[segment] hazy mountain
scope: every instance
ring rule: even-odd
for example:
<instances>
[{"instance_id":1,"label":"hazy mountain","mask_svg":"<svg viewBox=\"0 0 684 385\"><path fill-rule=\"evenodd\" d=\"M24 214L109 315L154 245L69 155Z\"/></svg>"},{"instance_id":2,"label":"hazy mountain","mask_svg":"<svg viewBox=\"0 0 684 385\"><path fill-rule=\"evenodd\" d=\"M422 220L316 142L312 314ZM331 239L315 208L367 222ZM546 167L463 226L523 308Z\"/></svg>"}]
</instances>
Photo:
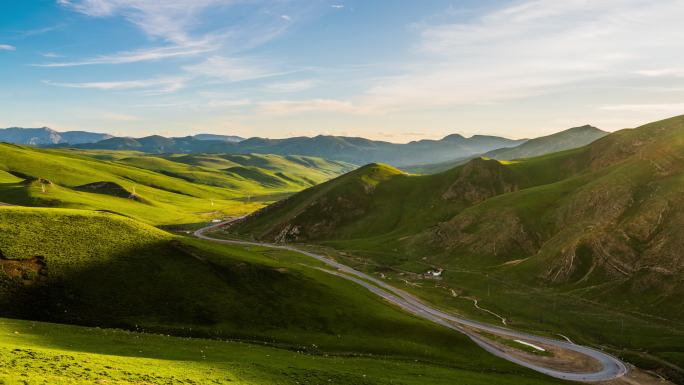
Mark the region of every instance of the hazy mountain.
<instances>
[{"instance_id":1,"label":"hazy mountain","mask_svg":"<svg viewBox=\"0 0 684 385\"><path fill-rule=\"evenodd\" d=\"M501 160L507 160L532 157L575 148L583 146L607 135L609 133L589 125L572 128L551 135L535 138L515 147L498 149L488 152L483 156Z\"/></svg>"},{"instance_id":2,"label":"hazy mountain","mask_svg":"<svg viewBox=\"0 0 684 385\"><path fill-rule=\"evenodd\" d=\"M81 131L76 131L58 132L47 127L37 128L31 128L9 127L11 128L0 129L0 142L4 142L16 144L31 145L50 145L67 143L72 144L94 143L105 139L112 138L112 135Z\"/></svg>"},{"instance_id":3,"label":"hazy mountain","mask_svg":"<svg viewBox=\"0 0 684 385\"><path fill-rule=\"evenodd\" d=\"M481 153L500 148L517 146L526 140L513 140L499 137L478 135L468 138L458 135L451 135L439 140L424 140L401 144L352 137L322 136L313 137L297 137L282 139L251 138L236 142L221 140L213 140L205 136L206 140L197 137L169 138L158 136L152 136L141 138L112 138L95 143L79 145L77 148L120 150L134 150L152 153L223 153L242 154L251 153L313 156L356 164L364 164L374 162L383 162L397 165L438 162Z\"/></svg>"},{"instance_id":4,"label":"hazy mountain","mask_svg":"<svg viewBox=\"0 0 684 385\"><path fill-rule=\"evenodd\" d=\"M222 140L204 140L191 136L175 138L169 138L157 135L140 138L120 137L116 137L100 141L96 143L92 143L77 145L72 147L85 149L126 150L134 150L153 154L172 153L236 153L236 144L238 143Z\"/></svg>"},{"instance_id":5,"label":"hazy mountain","mask_svg":"<svg viewBox=\"0 0 684 385\"><path fill-rule=\"evenodd\" d=\"M608 133L592 126L586 125L579 127L572 128L550 135L531 139L517 146L497 149L477 156L502 160L507 160L532 157L575 148L584 146L608 134ZM452 168L465 163L473 157L465 157L438 163L413 165L402 167L402 169L408 172L428 174L445 171Z\"/></svg>"},{"instance_id":6,"label":"hazy mountain","mask_svg":"<svg viewBox=\"0 0 684 385\"><path fill-rule=\"evenodd\" d=\"M244 140L244 138L237 136L226 135L210 134L198 134L193 136L193 138L200 140L211 140L231 142L239 142Z\"/></svg>"}]
</instances>

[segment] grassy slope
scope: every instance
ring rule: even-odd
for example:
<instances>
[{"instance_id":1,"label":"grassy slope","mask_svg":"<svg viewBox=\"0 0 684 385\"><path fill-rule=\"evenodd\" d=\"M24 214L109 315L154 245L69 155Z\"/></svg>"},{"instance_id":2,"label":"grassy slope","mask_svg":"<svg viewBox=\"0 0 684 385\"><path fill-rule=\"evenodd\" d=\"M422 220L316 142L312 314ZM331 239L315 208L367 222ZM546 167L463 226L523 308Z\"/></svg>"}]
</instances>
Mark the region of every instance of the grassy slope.
<instances>
[{"instance_id":1,"label":"grassy slope","mask_svg":"<svg viewBox=\"0 0 684 385\"><path fill-rule=\"evenodd\" d=\"M408 176L396 172L366 194L352 188L354 179L344 176L326 185L342 184L332 191L321 185L265 210L234 229L236 233L266 239L285 239L291 241L315 241L360 257L355 261L366 270L381 272L393 279L413 278L425 288L416 290L434 301L482 317L464 295L484 299L481 303L504 315L520 327L562 332L585 342L611 344L615 350L646 366L665 367L636 353L644 348L647 353L683 367L684 329L681 319L684 268L681 257L684 197L684 117L678 117L632 130L625 130L609 135L585 147L514 162L478 159L438 175ZM440 283L421 281L415 274L435 266L445 267L447 272ZM358 169L356 178L369 169Z\"/></svg>"},{"instance_id":2,"label":"grassy slope","mask_svg":"<svg viewBox=\"0 0 684 385\"><path fill-rule=\"evenodd\" d=\"M280 384L319 384L324 383L345 385L394 384L447 384L482 385L495 383L518 384L547 384L553 382L545 379L518 377L504 373L478 372L451 366L394 357L344 356L304 354L300 352L242 343L171 337L114 330L97 329L4 319L0 319L0 382L7 384L23 383L56 385L90 383L129 384L162 384L177 383L212 384L218 383L271 385Z\"/></svg>"},{"instance_id":3,"label":"grassy slope","mask_svg":"<svg viewBox=\"0 0 684 385\"><path fill-rule=\"evenodd\" d=\"M245 156L245 162L258 157L263 168L249 165L247 175L221 169L175 161L175 156L159 157L145 156L128 153L122 158L111 152L99 152L91 151L83 154L73 150L42 150L5 144L0 145L0 201L23 205L96 209L114 211L154 224L190 223L228 214L241 214L261 206L257 201L271 201L279 194L288 194L316 184L351 169L352 165L307 158L312 166L304 167L301 160L291 161L281 157L267 156ZM135 193L141 198L136 200L110 194L105 191L83 189L78 187L97 182L109 182L118 185L122 192ZM51 183L22 183L17 178L9 179L9 172L24 178L43 179ZM245 205L243 200L248 200L252 203Z\"/></svg>"},{"instance_id":4,"label":"grassy slope","mask_svg":"<svg viewBox=\"0 0 684 385\"><path fill-rule=\"evenodd\" d=\"M176 237L138 222L112 214L56 209L0 208L0 249L4 256L0 284L0 315L47 321L132 329L184 336L256 340L317 355L335 353L389 356L386 362L409 359L426 360L438 366L437 372L451 373L475 384L491 382L520 383L556 383L490 356L461 335L407 315L383 302L360 287L316 269L317 263L297 254L266 249L231 247ZM180 366L161 370L160 376L178 375L185 366L192 377L208 371L206 360L197 355L197 349L207 345L207 360L228 361L218 365L217 375L236 375L230 368L233 364L253 383L270 380L278 383L291 374L298 378L328 373L339 383L360 378L334 365L347 359L317 361L313 356L294 362L294 353L275 350L273 354L293 361L287 370L262 355L255 363L248 364L255 355L251 347L90 330L40 324L33 329L25 322L5 321L0 329L5 335L19 327L19 335L2 340L0 359L9 361L0 371L11 377L24 373L34 378L43 375L53 361L66 361L68 365L50 373L61 381L80 376L87 368L113 376L135 378L167 360L180 360ZM382 363L354 359L353 367L367 367L370 373L381 374ZM36 255L44 258L47 275L31 271L30 262ZM7 267L8 262L26 261L24 274L13 274ZM102 358L112 363L106 366L83 352L120 356ZM395 373L411 384L410 366ZM33 352L13 350L18 345Z\"/></svg>"}]
</instances>

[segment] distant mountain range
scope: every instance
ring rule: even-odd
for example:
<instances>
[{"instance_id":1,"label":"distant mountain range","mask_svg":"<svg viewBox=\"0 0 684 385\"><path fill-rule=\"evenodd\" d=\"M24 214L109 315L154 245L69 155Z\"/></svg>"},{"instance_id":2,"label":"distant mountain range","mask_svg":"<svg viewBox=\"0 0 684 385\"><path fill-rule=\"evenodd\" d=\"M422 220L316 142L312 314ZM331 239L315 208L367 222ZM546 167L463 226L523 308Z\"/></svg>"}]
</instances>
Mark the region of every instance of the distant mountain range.
<instances>
[{"instance_id":1,"label":"distant mountain range","mask_svg":"<svg viewBox=\"0 0 684 385\"><path fill-rule=\"evenodd\" d=\"M139 138L123 137L114 137L110 135L75 131L62 133L46 128L33 129L11 128L0 131L0 141L46 147L71 147L83 149L121 150L160 154L176 153L185 154L265 154L313 156L360 165L376 162L389 164L414 172L437 172L453 167L475 156L484 156L499 159L508 159L535 156L586 145L608 133L591 126L581 126L551 135L530 140L525 139L517 140L496 136L476 135L467 138L458 134L449 135L439 140L422 140L401 144L355 137L330 136L296 137L281 139L271 139L255 137L247 139L236 136L205 134L183 137L167 137L156 135Z\"/></svg>"},{"instance_id":2,"label":"distant mountain range","mask_svg":"<svg viewBox=\"0 0 684 385\"><path fill-rule=\"evenodd\" d=\"M508 160L533 157L580 147L591 143L598 139L607 135L610 133L589 125L571 128L554 134L533 139L513 148L503 148L491 151L483 155L486 157L501 160Z\"/></svg>"},{"instance_id":3,"label":"distant mountain range","mask_svg":"<svg viewBox=\"0 0 684 385\"><path fill-rule=\"evenodd\" d=\"M83 149L130 150L156 154L167 153L223 153L242 154L251 153L264 154L313 156L360 165L375 162L389 163L399 166L408 164L440 162L477 154L505 147L513 147L525 142L525 140L515 140L493 136L476 135L468 138L455 134L439 140L423 140L400 144L355 137L323 136L309 137L297 137L282 139L251 138L240 141L215 140L203 135L198 137L168 138L160 136L150 136L142 138L111 138L95 143L86 143L71 146Z\"/></svg>"},{"instance_id":4,"label":"distant mountain range","mask_svg":"<svg viewBox=\"0 0 684 385\"><path fill-rule=\"evenodd\" d=\"M92 143L114 137L112 135L81 131L75 131L59 132L47 127L37 128L31 128L9 127L11 128L0 129L0 142L4 142L16 144L39 146L46 145L65 144L63 143L76 144Z\"/></svg>"},{"instance_id":5,"label":"distant mountain range","mask_svg":"<svg viewBox=\"0 0 684 385\"><path fill-rule=\"evenodd\" d=\"M228 135L206 134L198 134L193 136L193 138L200 140L212 140L216 141L235 142L239 142L244 140L244 138L237 136Z\"/></svg>"},{"instance_id":6,"label":"distant mountain range","mask_svg":"<svg viewBox=\"0 0 684 385\"><path fill-rule=\"evenodd\" d=\"M584 126L572 128L546 136L540 137L526 141L518 146L497 149L481 154L476 154L478 156L500 160L509 160L534 157L585 146L610 133L589 125ZM445 171L468 162L474 156L470 156L439 163L413 165L402 167L403 170L409 172L430 174Z\"/></svg>"},{"instance_id":7,"label":"distant mountain range","mask_svg":"<svg viewBox=\"0 0 684 385\"><path fill-rule=\"evenodd\" d=\"M73 131L59 132L47 127L35 128L9 127L9 128L0 129L0 142L25 145L40 146L63 145L74 145L91 144L109 139L129 139L127 138L116 138L115 136L108 134L83 131ZM191 137L199 141L236 142L244 140L244 138L237 136L210 134L198 134Z\"/></svg>"}]
</instances>

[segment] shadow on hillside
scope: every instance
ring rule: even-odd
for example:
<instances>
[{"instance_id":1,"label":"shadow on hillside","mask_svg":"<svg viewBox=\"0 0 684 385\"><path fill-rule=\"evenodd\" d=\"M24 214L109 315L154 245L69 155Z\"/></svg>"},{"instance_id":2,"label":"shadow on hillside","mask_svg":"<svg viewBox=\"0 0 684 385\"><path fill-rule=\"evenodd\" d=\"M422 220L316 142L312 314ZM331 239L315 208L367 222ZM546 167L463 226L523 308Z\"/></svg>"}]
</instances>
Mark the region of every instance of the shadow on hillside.
<instances>
[{"instance_id":1,"label":"shadow on hillside","mask_svg":"<svg viewBox=\"0 0 684 385\"><path fill-rule=\"evenodd\" d=\"M466 357L462 350L473 350L472 344L463 336L402 315L398 310L382 306L378 300L363 289L319 271L304 274L299 265L268 266L250 262L245 257L216 254L174 241L161 243L148 247L125 250L103 262L91 263L87 268L74 269L59 276L47 265L49 280L43 285L24 286L1 281L0 316L13 318L178 336L250 341L310 352L362 352L396 356L417 355L448 362L456 354ZM166 338L137 335L126 338L116 337L119 332L100 330L80 330L60 332L60 326L43 326L33 331L26 329L25 334L35 333L39 345L50 348L125 356L150 357L150 349L144 349L147 339ZM165 352L160 346L152 356L174 359L173 352ZM321 351L311 345L320 343Z\"/></svg>"}]
</instances>

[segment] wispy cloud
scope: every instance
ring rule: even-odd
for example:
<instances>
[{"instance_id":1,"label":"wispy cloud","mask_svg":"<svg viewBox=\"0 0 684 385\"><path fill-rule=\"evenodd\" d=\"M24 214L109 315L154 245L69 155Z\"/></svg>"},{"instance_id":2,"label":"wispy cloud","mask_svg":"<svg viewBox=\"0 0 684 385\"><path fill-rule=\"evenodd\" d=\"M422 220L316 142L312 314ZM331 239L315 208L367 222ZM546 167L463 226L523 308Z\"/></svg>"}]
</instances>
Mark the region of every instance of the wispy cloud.
<instances>
[{"instance_id":1,"label":"wispy cloud","mask_svg":"<svg viewBox=\"0 0 684 385\"><path fill-rule=\"evenodd\" d=\"M673 114L684 114L684 103L654 103L652 104L630 104L608 105L599 107L599 109L609 111L632 112L648 112L664 114L670 113Z\"/></svg>"},{"instance_id":2,"label":"wispy cloud","mask_svg":"<svg viewBox=\"0 0 684 385\"><path fill-rule=\"evenodd\" d=\"M324 112L360 113L359 108L347 101L331 99L311 99L313 100L290 101L274 101L262 103L259 110L262 113L269 115L290 115L303 113Z\"/></svg>"},{"instance_id":3,"label":"wispy cloud","mask_svg":"<svg viewBox=\"0 0 684 385\"><path fill-rule=\"evenodd\" d=\"M138 27L151 37L160 38L180 45L185 44L193 40L189 33L200 15L208 8L214 6L225 6L234 4L235 0L172 0L156 1L134 0L58 0L58 3L86 15L93 17L107 17L119 14Z\"/></svg>"},{"instance_id":4,"label":"wispy cloud","mask_svg":"<svg viewBox=\"0 0 684 385\"><path fill-rule=\"evenodd\" d=\"M684 59L684 40L671 38L675 36L684 36L684 25L679 18L684 5L683 0L611 0L599 1L577 0L528 0L494 10L470 21L418 26L421 40L416 52L417 56L409 65L414 68L399 76L392 76L378 82L367 91L362 101L378 110L398 110L494 103L557 92L564 87L595 83L603 84L633 78L637 70Z\"/></svg>"},{"instance_id":5,"label":"wispy cloud","mask_svg":"<svg viewBox=\"0 0 684 385\"><path fill-rule=\"evenodd\" d=\"M179 76L184 80L167 89L175 91L191 80L196 83L236 82L274 76L284 73L253 59L246 59L240 52L262 44L278 36L293 22L295 9L289 6L289 2L259 0L246 2L256 10L238 21L226 23L222 19L230 19L230 13L235 4L244 4L244 0L172 0L156 1L134 0L57 0L61 6L91 17L121 17L137 27L153 40L164 42L155 46L79 59L33 64L40 67L71 67L93 65L113 65L184 58L186 62L178 67ZM139 80L118 82L94 82L61 84L77 88L90 88L106 90L138 89ZM215 24L217 18L223 22ZM187 60L193 60L190 65Z\"/></svg>"},{"instance_id":6,"label":"wispy cloud","mask_svg":"<svg viewBox=\"0 0 684 385\"><path fill-rule=\"evenodd\" d=\"M191 75L205 77L228 82L235 82L251 80L281 75L288 72L282 71L277 71L258 61L241 58L235 58L220 56L211 56L202 62L197 64L185 66L182 68Z\"/></svg>"},{"instance_id":7,"label":"wispy cloud","mask_svg":"<svg viewBox=\"0 0 684 385\"><path fill-rule=\"evenodd\" d=\"M199 54L209 52L216 48L210 44L202 42L195 42L182 46L158 47L154 48L123 52L110 55L103 55L78 61L62 62L56 62L37 64L33 66L44 67L66 67L105 64L121 64L160 60L164 59L198 55Z\"/></svg>"},{"instance_id":8,"label":"wispy cloud","mask_svg":"<svg viewBox=\"0 0 684 385\"><path fill-rule=\"evenodd\" d=\"M282 82L272 83L265 86L266 90L270 92L281 93L293 93L305 91L310 89L314 87L318 84L318 81L314 79L307 79L301 80Z\"/></svg>"},{"instance_id":9,"label":"wispy cloud","mask_svg":"<svg viewBox=\"0 0 684 385\"><path fill-rule=\"evenodd\" d=\"M105 113L101 115L104 119L112 121L120 121L125 122L136 121L140 121L144 119L138 116L126 114L112 113Z\"/></svg>"},{"instance_id":10,"label":"wispy cloud","mask_svg":"<svg viewBox=\"0 0 684 385\"><path fill-rule=\"evenodd\" d=\"M641 70L635 72L638 74L649 77L684 77L684 68L660 68L656 69Z\"/></svg>"},{"instance_id":11,"label":"wispy cloud","mask_svg":"<svg viewBox=\"0 0 684 385\"><path fill-rule=\"evenodd\" d=\"M55 52L45 52L40 55L46 58L59 58L64 56Z\"/></svg>"},{"instance_id":12,"label":"wispy cloud","mask_svg":"<svg viewBox=\"0 0 684 385\"><path fill-rule=\"evenodd\" d=\"M228 109L248 106L252 104L251 99L212 99L205 103L206 107L213 108Z\"/></svg>"},{"instance_id":13,"label":"wispy cloud","mask_svg":"<svg viewBox=\"0 0 684 385\"><path fill-rule=\"evenodd\" d=\"M139 80L111 81L89 82L55 82L46 80L44 83L49 85L69 88L117 91L141 90L158 93L164 93L173 92L183 88L187 80L186 78L159 78Z\"/></svg>"},{"instance_id":14,"label":"wispy cloud","mask_svg":"<svg viewBox=\"0 0 684 385\"><path fill-rule=\"evenodd\" d=\"M9 51L15 51L16 49L16 47L12 45L6 44L0 44L0 50Z\"/></svg>"},{"instance_id":15,"label":"wispy cloud","mask_svg":"<svg viewBox=\"0 0 684 385\"><path fill-rule=\"evenodd\" d=\"M345 6L341 4L333 4L329 7L336 9L343 9Z\"/></svg>"}]
</instances>

